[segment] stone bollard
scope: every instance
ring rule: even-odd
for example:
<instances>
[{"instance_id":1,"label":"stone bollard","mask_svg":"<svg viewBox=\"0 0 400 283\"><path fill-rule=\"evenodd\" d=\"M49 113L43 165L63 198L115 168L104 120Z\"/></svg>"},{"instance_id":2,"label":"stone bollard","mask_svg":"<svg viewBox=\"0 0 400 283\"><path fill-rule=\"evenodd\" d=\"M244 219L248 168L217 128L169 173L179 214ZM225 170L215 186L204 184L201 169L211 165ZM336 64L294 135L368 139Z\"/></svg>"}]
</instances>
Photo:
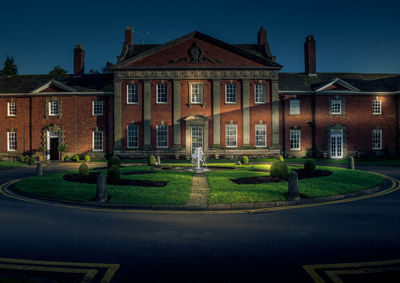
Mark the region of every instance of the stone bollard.
<instances>
[{"instance_id":1,"label":"stone bollard","mask_svg":"<svg viewBox=\"0 0 400 283\"><path fill-rule=\"evenodd\" d=\"M42 176L43 174L43 168L41 163L39 163L41 162L37 163L36 172L36 176Z\"/></svg>"},{"instance_id":2,"label":"stone bollard","mask_svg":"<svg viewBox=\"0 0 400 283\"><path fill-rule=\"evenodd\" d=\"M298 180L298 176L297 174L294 170L290 172L288 180L288 200L298 200L299 198L299 193Z\"/></svg>"},{"instance_id":3,"label":"stone bollard","mask_svg":"<svg viewBox=\"0 0 400 283\"><path fill-rule=\"evenodd\" d=\"M98 177L97 180L96 200L96 201L101 202L105 202L108 200L106 182L106 177L105 175L101 173Z\"/></svg>"},{"instance_id":4,"label":"stone bollard","mask_svg":"<svg viewBox=\"0 0 400 283\"><path fill-rule=\"evenodd\" d=\"M354 157L350 157L349 160L348 165L348 169L356 170L355 169Z\"/></svg>"},{"instance_id":5,"label":"stone bollard","mask_svg":"<svg viewBox=\"0 0 400 283\"><path fill-rule=\"evenodd\" d=\"M161 166L161 160L160 155L157 155L157 165L160 166Z\"/></svg>"}]
</instances>

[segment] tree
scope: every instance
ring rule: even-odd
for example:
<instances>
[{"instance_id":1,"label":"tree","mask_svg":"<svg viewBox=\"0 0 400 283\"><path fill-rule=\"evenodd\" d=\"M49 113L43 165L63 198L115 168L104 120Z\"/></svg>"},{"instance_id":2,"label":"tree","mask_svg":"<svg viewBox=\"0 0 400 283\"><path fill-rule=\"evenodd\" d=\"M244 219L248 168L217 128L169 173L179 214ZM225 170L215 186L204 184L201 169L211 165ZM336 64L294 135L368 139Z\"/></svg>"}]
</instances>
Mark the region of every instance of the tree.
<instances>
[{"instance_id":1,"label":"tree","mask_svg":"<svg viewBox=\"0 0 400 283\"><path fill-rule=\"evenodd\" d=\"M1 76L14 76L18 75L18 73L17 66L15 65L13 56L11 56L11 57L7 55L3 70L0 73Z\"/></svg>"},{"instance_id":2,"label":"tree","mask_svg":"<svg viewBox=\"0 0 400 283\"><path fill-rule=\"evenodd\" d=\"M49 73L49 75L54 76L63 76L67 75L67 70L64 69L60 66L58 65L54 67Z\"/></svg>"},{"instance_id":3,"label":"tree","mask_svg":"<svg viewBox=\"0 0 400 283\"><path fill-rule=\"evenodd\" d=\"M107 61L105 65L102 69L102 73L107 74L108 74L112 72L112 68L113 64L111 62Z\"/></svg>"}]
</instances>

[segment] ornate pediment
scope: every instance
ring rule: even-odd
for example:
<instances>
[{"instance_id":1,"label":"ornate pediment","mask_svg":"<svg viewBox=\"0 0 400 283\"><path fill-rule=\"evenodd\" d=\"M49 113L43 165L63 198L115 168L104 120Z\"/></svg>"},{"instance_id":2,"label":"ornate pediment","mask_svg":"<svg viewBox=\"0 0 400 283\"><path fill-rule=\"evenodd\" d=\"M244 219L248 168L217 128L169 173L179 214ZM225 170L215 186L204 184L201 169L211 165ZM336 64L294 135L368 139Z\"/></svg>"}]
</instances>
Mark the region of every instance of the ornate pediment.
<instances>
[{"instance_id":1,"label":"ornate pediment","mask_svg":"<svg viewBox=\"0 0 400 283\"><path fill-rule=\"evenodd\" d=\"M174 59L168 60L169 64L173 64L178 63L182 61L194 63L200 63L208 61L208 62L215 63L224 63L224 59L213 59L204 55L204 51L200 47L197 41L194 41L190 49L188 49L188 53L189 57L182 57L178 59Z\"/></svg>"},{"instance_id":2,"label":"ornate pediment","mask_svg":"<svg viewBox=\"0 0 400 283\"><path fill-rule=\"evenodd\" d=\"M185 122L194 121L208 122L211 119L201 114L192 114L188 116L183 119Z\"/></svg>"}]
</instances>

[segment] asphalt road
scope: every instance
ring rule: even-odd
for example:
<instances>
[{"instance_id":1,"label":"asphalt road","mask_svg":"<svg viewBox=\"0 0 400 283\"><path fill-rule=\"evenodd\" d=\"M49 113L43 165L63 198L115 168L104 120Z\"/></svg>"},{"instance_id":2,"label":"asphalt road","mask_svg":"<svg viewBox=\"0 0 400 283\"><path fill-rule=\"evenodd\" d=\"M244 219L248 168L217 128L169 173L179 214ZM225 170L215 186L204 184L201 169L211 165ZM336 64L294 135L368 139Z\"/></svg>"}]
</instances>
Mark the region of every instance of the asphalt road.
<instances>
[{"instance_id":1,"label":"asphalt road","mask_svg":"<svg viewBox=\"0 0 400 283\"><path fill-rule=\"evenodd\" d=\"M116 282L163 282L168 281L183 282L314 282L302 266L306 265L393 260L400 259L400 190L384 196L347 203L254 214L209 215L115 212L93 211L25 202L0 196L0 258L25 259L48 261L103 263L121 264L112 280ZM13 171L0 171L0 182L34 173L33 168ZM368 169L400 179L400 168L364 167ZM398 273L388 270L387 283L396 280ZM76 280L66 274L55 280L70 281ZM0 273L15 274L15 270L0 269ZM377 274L380 281L384 273L371 273L370 279ZM45 278L45 272L33 274L39 278ZM94 277L95 281L101 279L100 272Z\"/></svg>"}]
</instances>

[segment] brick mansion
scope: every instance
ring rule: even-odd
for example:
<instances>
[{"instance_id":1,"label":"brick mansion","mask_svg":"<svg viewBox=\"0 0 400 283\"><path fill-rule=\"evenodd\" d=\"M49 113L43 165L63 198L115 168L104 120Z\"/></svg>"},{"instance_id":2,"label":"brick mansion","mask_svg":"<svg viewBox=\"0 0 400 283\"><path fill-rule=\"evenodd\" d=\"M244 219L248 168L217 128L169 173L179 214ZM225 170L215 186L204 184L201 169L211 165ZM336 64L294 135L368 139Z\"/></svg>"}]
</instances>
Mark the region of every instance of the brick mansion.
<instances>
[{"instance_id":1,"label":"brick mansion","mask_svg":"<svg viewBox=\"0 0 400 283\"><path fill-rule=\"evenodd\" d=\"M318 73L316 67L316 44L313 36L307 36L304 45L305 72L301 73L281 73L282 66L271 52L266 32L262 26L253 44L230 44L196 31L164 44L134 44L132 29L127 27L121 53L117 58L112 74L84 74L84 54L83 46L77 45L74 50L74 73L61 77L46 75L24 75L0 78L0 159L13 159L23 153L43 155L45 159L60 160L60 146L66 146L66 154L88 154L98 159L112 154L125 158L147 157L152 154L173 158L188 158L196 147L201 147L208 157L240 155L264 157L281 155L297 157L308 155L332 158L344 158L350 156L394 156L399 154L399 120L400 74Z\"/></svg>"}]
</instances>

